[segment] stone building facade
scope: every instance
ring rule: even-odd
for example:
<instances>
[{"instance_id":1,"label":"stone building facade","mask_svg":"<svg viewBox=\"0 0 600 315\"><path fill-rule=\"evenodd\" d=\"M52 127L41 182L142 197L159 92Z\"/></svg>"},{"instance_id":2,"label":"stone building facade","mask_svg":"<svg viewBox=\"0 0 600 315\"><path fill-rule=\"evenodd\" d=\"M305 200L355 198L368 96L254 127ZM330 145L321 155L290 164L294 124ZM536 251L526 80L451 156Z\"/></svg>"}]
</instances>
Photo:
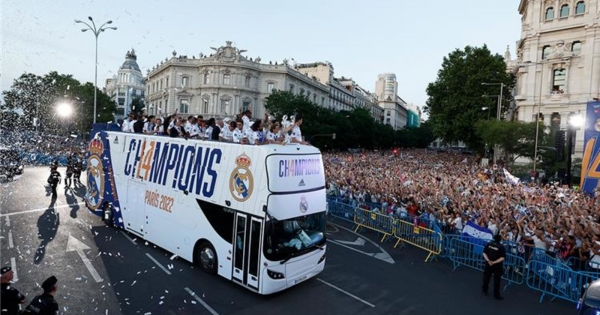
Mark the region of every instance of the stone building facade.
<instances>
[{"instance_id":1,"label":"stone building facade","mask_svg":"<svg viewBox=\"0 0 600 315\"><path fill-rule=\"evenodd\" d=\"M297 94L304 94L312 101L320 106L329 107L329 87L309 76L296 71L285 59L282 63L275 62L263 63L260 57L250 58L243 55L246 51L233 46L229 40L224 47L213 48L213 54L188 57L179 55L174 51L171 57L164 60L148 71L146 87L148 114L155 115L166 115L172 113L177 109L181 115L202 115L206 117L230 117L249 108L255 117L262 117L265 111L264 106L266 98L275 90L287 90Z\"/></svg>"},{"instance_id":2,"label":"stone building facade","mask_svg":"<svg viewBox=\"0 0 600 315\"><path fill-rule=\"evenodd\" d=\"M539 111L539 119L547 126L551 126L548 132L559 129L566 129L568 115L575 112L584 115L587 102L600 97L600 0L521 0L518 10L522 18L521 38L517 43L517 59L512 59L508 52L505 57L508 65L518 77L514 94L516 106L515 118L522 121L535 121ZM575 150L577 155L582 151L583 133L578 131Z\"/></svg>"},{"instance_id":3,"label":"stone building facade","mask_svg":"<svg viewBox=\"0 0 600 315\"><path fill-rule=\"evenodd\" d=\"M117 73L113 78L106 79L104 91L115 103L117 107L117 110L115 114L115 119L122 119L127 115L131 108L130 106L132 101L135 97L142 99L145 97L145 80L137 63L137 56L134 49L127 52L124 63L122 64Z\"/></svg>"}]
</instances>

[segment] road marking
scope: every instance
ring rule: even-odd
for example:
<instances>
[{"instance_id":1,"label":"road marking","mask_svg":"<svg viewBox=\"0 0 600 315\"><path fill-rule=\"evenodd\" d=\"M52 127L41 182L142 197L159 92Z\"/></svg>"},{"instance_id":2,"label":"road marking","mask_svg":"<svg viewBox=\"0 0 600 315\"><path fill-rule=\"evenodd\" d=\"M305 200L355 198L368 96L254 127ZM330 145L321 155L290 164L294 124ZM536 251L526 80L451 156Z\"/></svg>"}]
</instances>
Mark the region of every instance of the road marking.
<instances>
[{"instance_id":1,"label":"road marking","mask_svg":"<svg viewBox=\"0 0 600 315\"><path fill-rule=\"evenodd\" d=\"M18 280L17 267L16 263L16 259L13 257L12 256L10 260L11 262L11 266L13 273L13 282L17 282Z\"/></svg>"},{"instance_id":2,"label":"road marking","mask_svg":"<svg viewBox=\"0 0 600 315\"><path fill-rule=\"evenodd\" d=\"M47 207L45 208L41 208L16 212L11 213L1 214L0 217L10 217L8 216L23 214L36 212L43 211L50 209L51 208ZM73 204L69 204L58 206L54 206L53 208L55 209L68 207L78 205L82 205L86 203L84 202L79 202L81 203Z\"/></svg>"},{"instance_id":3,"label":"road marking","mask_svg":"<svg viewBox=\"0 0 600 315\"><path fill-rule=\"evenodd\" d=\"M6 219L6 226L9 227L10 227L10 217L7 216Z\"/></svg>"},{"instance_id":4,"label":"road marking","mask_svg":"<svg viewBox=\"0 0 600 315\"><path fill-rule=\"evenodd\" d=\"M369 242L378 248L382 252L378 253L368 253L352 247L348 246L344 244L340 241L329 238L328 241L335 244L352 250L374 258L384 261L391 264L395 264L394 259L380 246L371 240L365 237L361 237L360 234L356 233L353 231L343 227L330 222L327 223L337 226L338 228L343 229L356 235L366 241Z\"/></svg>"},{"instance_id":5,"label":"road marking","mask_svg":"<svg viewBox=\"0 0 600 315\"><path fill-rule=\"evenodd\" d=\"M127 233L121 230L120 232L133 244L136 245L138 245L134 240L129 237L129 235L127 235Z\"/></svg>"},{"instance_id":6,"label":"road marking","mask_svg":"<svg viewBox=\"0 0 600 315\"><path fill-rule=\"evenodd\" d=\"M14 246L12 232L12 230L9 230L8 235L9 248L13 248Z\"/></svg>"},{"instance_id":7,"label":"road marking","mask_svg":"<svg viewBox=\"0 0 600 315\"><path fill-rule=\"evenodd\" d=\"M373 308L375 305L368 302L346 291L338 287L323 280L319 278L315 279L319 281L321 281L320 282L329 286L361 302Z\"/></svg>"},{"instance_id":8,"label":"road marking","mask_svg":"<svg viewBox=\"0 0 600 315\"><path fill-rule=\"evenodd\" d=\"M358 237L356 241L346 241L336 240L336 242L348 245L359 246L364 246L366 242L367 241L363 238L362 237Z\"/></svg>"},{"instance_id":9,"label":"road marking","mask_svg":"<svg viewBox=\"0 0 600 315\"><path fill-rule=\"evenodd\" d=\"M87 257L83 251L91 249L85 244L78 240L70 234L68 239L66 252L76 251L82 260L84 264L96 282L102 282L103 280L99 274L93 266L91 262Z\"/></svg>"},{"instance_id":10,"label":"road marking","mask_svg":"<svg viewBox=\"0 0 600 315\"><path fill-rule=\"evenodd\" d=\"M146 253L146 256L149 258L164 271L167 275L171 275L171 272L161 264L153 257L148 253Z\"/></svg>"},{"instance_id":11,"label":"road marking","mask_svg":"<svg viewBox=\"0 0 600 315\"><path fill-rule=\"evenodd\" d=\"M187 287L185 288L184 288L190 295L205 307L211 314L215 315L219 315L218 313L205 302L199 297L190 289Z\"/></svg>"}]
</instances>

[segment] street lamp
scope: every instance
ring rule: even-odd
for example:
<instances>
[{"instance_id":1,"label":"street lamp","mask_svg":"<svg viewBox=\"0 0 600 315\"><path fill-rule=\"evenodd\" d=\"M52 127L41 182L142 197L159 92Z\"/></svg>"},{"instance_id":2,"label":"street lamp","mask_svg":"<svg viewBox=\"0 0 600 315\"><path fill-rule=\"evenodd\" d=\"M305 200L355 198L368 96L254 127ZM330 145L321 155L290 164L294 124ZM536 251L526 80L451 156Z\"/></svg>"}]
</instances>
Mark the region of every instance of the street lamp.
<instances>
[{"instance_id":1,"label":"street lamp","mask_svg":"<svg viewBox=\"0 0 600 315\"><path fill-rule=\"evenodd\" d=\"M583 116L579 114L572 113L571 112L568 117L567 138L567 167L566 182L569 187L571 186L572 178L572 155L574 151L574 142L577 130L582 126L583 126L585 122Z\"/></svg>"},{"instance_id":2,"label":"street lamp","mask_svg":"<svg viewBox=\"0 0 600 315\"><path fill-rule=\"evenodd\" d=\"M95 69L94 92L94 104L93 123L96 124L97 112L96 114L97 108L97 76L98 54L98 37L100 33L105 31L108 29L117 30L117 27L104 27L108 24L112 24L112 21L110 20L101 25L98 29L92 17L88 15L88 19L91 21L91 25L86 22L79 20L75 20L76 23L84 24L88 27L81 30L83 32L90 31L94 34L95 38Z\"/></svg>"},{"instance_id":3,"label":"street lamp","mask_svg":"<svg viewBox=\"0 0 600 315\"><path fill-rule=\"evenodd\" d=\"M56 114L61 117L66 118L70 117L72 115L73 111L71 104L65 102L57 104L56 109Z\"/></svg>"},{"instance_id":4,"label":"street lamp","mask_svg":"<svg viewBox=\"0 0 600 315\"><path fill-rule=\"evenodd\" d=\"M480 84L483 85L499 85L500 87L500 93L498 97L497 112L497 120L500 121L501 119L501 113L502 101L503 95L504 83L490 83L484 82ZM493 159L495 164L497 160L498 146L498 145L495 145L494 155Z\"/></svg>"},{"instance_id":5,"label":"street lamp","mask_svg":"<svg viewBox=\"0 0 600 315\"><path fill-rule=\"evenodd\" d=\"M483 111L487 110L488 112L488 116L487 120L491 119L490 118L490 107L482 107L481 110Z\"/></svg>"}]
</instances>

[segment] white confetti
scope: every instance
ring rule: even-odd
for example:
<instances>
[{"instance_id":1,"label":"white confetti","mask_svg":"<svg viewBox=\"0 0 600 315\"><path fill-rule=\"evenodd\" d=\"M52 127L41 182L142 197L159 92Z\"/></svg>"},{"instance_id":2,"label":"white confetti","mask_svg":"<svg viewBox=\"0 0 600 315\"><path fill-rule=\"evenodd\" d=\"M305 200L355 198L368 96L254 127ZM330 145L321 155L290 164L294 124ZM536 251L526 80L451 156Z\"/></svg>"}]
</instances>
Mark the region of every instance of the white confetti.
<instances>
[{"instance_id":1,"label":"white confetti","mask_svg":"<svg viewBox=\"0 0 600 315\"><path fill-rule=\"evenodd\" d=\"M132 287L136 282L136 281L135 279L131 285Z\"/></svg>"}]
</instances>

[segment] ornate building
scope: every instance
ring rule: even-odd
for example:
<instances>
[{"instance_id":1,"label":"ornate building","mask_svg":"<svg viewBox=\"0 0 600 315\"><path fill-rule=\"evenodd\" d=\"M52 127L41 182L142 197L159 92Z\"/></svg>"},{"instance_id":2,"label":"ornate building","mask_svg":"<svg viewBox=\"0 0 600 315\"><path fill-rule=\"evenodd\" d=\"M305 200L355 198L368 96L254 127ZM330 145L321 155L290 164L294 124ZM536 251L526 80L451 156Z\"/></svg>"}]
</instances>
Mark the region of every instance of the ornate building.
<instances>
[{"instance_id":1,"label":"ornate building","mask_svg":"<svg viewBox=\"0 0 600 315\"><path fill-rule=\"evenodd\" d=\"M154 115L164 115L173 113L177 108L182 115L198 114L205 117L232 116L247 109L253 110L253 117L263 117L265 100L274 90L287 90L297 94L304 94L313 102L321 106L329 107L329 87L308 76L296 71L286 59L281 63L276 62L262 63L260 57L251 58L241 55L247 51L234 47L231 41L227 41L225 46L217 48L210 47L214 52L209 55L200 54L192 57L179 55L174 51L171 57L164 60L148 71L146 88L148 113Z\"/></svg>"},{"instance_id":2,"label":"ornate building","mask_svg":"<svg viewBox=\"0 0 600 315\"><path fill-rule=\"evenodd\" d=\"M539 113L539 119L552 130L566 129L568 115L573 112L585 115L585 104L589 101L600 97L600 11L599 0L521 0L518 10L522 18L521 38L517 43L517 59L512 61L509 52L504 56L508 65L518 77L514 93L515 99L515 118L522 121L534 121ZM577 132L576 153L582 151L583 132Z\"/></svg>"},{"instance_id":3,"label":"ornate building","mask_svg":"<svg viewBox=\"0 0 600 315\"><path fill-rule=\"evenodd\" d=\"M130 110L130 105L132 100L137 97L144 98L145 92L144 79L137 62L137 57L134 49L126 53L125 60L114 77L106 80L104 91L117 105L117 112L114 114L116 119L124 118Z\"/></svg>"}]
</instances>

